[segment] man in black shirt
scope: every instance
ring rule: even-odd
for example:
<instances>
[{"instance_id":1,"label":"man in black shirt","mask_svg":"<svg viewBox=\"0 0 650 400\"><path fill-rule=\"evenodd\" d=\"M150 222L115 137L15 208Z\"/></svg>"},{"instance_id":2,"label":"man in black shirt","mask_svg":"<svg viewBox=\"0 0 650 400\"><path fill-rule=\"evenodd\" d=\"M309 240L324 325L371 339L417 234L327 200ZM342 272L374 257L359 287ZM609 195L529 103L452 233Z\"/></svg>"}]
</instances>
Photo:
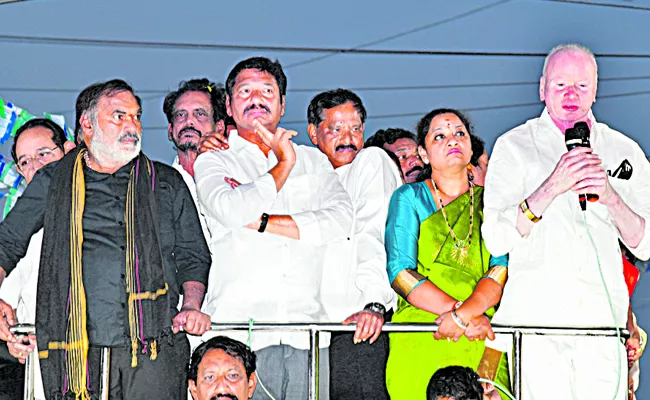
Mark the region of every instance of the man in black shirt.
<instances>
[{"instance_id":1,"label":"man in black shirt","mask_svg":"<svg viewBox=\"0 0 650 400\"><path fill-rule=\"evenodd\" d=\"M190 193L180 175L170 167L150 160L140 151L142 130L140 101L126 82L117 79L89 86L79 96L76 108L82 110L79 122L85 145L38 172L15 207L0 226L0 281L24 255L31 236L44 227L43 249L40 262L36 320L38 346L46 398L93 397L99 388L99 348L111 347L110 399L181 398L186 396L187 384L183 377L189 357L187 338L180 330L201 336L210 326L210 317L200 312L210 263L210 256ZM185 295L180 312L176 309L181 291Z\"/></svg>"}]
</instances>

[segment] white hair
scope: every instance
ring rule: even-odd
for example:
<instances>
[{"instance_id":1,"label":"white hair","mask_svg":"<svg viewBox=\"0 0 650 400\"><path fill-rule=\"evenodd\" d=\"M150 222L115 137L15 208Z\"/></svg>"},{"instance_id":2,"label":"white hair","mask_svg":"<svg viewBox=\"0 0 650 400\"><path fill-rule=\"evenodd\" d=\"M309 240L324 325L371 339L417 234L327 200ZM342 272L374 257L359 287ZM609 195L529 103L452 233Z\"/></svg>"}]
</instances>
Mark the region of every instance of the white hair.
<instances>
[{"instance_id":1,"label":"white hair","mask_svg":"<svg viewBox=\"0 0 650 400\"><path fill-rule=\"evenodd\" d=\"M575 43L565 43L553 47L546 57L544 61L543 68L543 76L546 76L547 72L548 63L552 56L558 53L565 51L576 51L581 52L589 56L593 61L595 69L596 75L597 76L598 67L597 62L595 56L591 50L585 46Z\"/></svg>"}]
</instances>

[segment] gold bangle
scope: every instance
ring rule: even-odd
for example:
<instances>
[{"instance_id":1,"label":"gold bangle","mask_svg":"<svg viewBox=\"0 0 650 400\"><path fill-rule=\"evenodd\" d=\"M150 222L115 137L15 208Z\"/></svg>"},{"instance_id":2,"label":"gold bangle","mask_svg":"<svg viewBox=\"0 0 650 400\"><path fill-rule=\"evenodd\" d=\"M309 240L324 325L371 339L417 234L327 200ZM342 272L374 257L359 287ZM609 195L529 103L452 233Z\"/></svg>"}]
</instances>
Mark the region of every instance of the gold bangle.
<instances>
[{"instance_id":1,"label":"gold bangle","mask_svg":"<svg viewBox=\"0 0 650 400\"><path fill-rule=\"evenodd\" d=\"M492 279L503 288L507 280L508 272L507 267L498 265L489 269L487 273L482 277L485 278Z\"/></svg>"},{"instance_id":2,"label":"gold bangle","mask_svg":"<svg viewBox=\"0 0 650 400\"><path fill-rule=\"evenodd\" d=\"M524 199L520 204L520 208L524 215L530 220L534 223L535 223L539 222L542 218L542 216L536 217L533 213L529 208L528 206L527 199Z\"/></svg>"}]
</instances>

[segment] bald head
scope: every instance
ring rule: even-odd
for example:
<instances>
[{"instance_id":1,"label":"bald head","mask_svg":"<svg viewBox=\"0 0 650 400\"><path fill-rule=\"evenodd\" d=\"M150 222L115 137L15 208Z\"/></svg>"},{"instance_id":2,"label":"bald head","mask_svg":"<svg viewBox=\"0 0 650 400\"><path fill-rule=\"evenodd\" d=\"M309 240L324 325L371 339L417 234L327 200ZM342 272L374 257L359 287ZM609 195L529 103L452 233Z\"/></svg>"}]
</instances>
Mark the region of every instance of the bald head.
<instances>
[{"instance_id":1,"label":"bald head","mask_svg":"<svg viewBox=\"0 0 650 400\"><path fill-rule=\"evenodd\" d=\"M597 77L597 62L595 56L591 50L585 46L579 44L573 43L567 43L555 46L547 55L544 61L543 68L543 76L546 76L549 63L551 59L555 55L562 52L576 52L583 53L589 57L593 63Z\"/></svg>"},{"instance_id":2,"label":"bald head","mask_svg":"<svg viewBox=\"0 0 650 400\"><path fill-rule=\"evenodd\" d=\"M596 100L597 80L597 65L592 52L588 49L578 45L561 45L553 49L545 61L543 75L540 80L540 100L546 103L547 110L558 126L570 126L578 121L583 121L587 119L592 105Z\"/></svg>"}]
</instances>

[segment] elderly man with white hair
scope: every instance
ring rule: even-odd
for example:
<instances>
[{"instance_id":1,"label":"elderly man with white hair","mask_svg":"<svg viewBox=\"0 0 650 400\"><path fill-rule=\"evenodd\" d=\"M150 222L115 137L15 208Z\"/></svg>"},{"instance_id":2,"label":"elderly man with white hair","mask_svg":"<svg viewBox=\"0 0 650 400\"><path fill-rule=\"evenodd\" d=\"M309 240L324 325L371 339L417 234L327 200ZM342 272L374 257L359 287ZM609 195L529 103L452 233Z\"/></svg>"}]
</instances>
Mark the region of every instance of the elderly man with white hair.
<instances>
[{"instance_id":1,"label":"elderly man with white hair","mask_svg":"<svg viewBox=\"0 0 650 400\"><path fill-rule=\"evenodd\" d=\"M619 237L638 258L647 259L650 255L650 201L650 165L643 152L635 142L595 119L590 107L596 101L597 65L593 52L579 45L568 44L555 47L546 58L539 88L540 98L546 105L542 115L508 132L499 138L493 151L485 184L485 221L482 228L488 250L494 255L509 254L509 277L500 306L492 323L537 326L604 327L626 327L634 332L635 325L628 321L629 297L624 279ZM626 399L627 360L624 346L615 339L599 337L532 336L524 338L522 366L522 397L528 399ZM590 131L590 147L579 147L567 152L565 132L579 122L585 122ZM587 203L586 212L581 209L578 194L597 194L598 201Z\"/></svg>"}]
</instances>

